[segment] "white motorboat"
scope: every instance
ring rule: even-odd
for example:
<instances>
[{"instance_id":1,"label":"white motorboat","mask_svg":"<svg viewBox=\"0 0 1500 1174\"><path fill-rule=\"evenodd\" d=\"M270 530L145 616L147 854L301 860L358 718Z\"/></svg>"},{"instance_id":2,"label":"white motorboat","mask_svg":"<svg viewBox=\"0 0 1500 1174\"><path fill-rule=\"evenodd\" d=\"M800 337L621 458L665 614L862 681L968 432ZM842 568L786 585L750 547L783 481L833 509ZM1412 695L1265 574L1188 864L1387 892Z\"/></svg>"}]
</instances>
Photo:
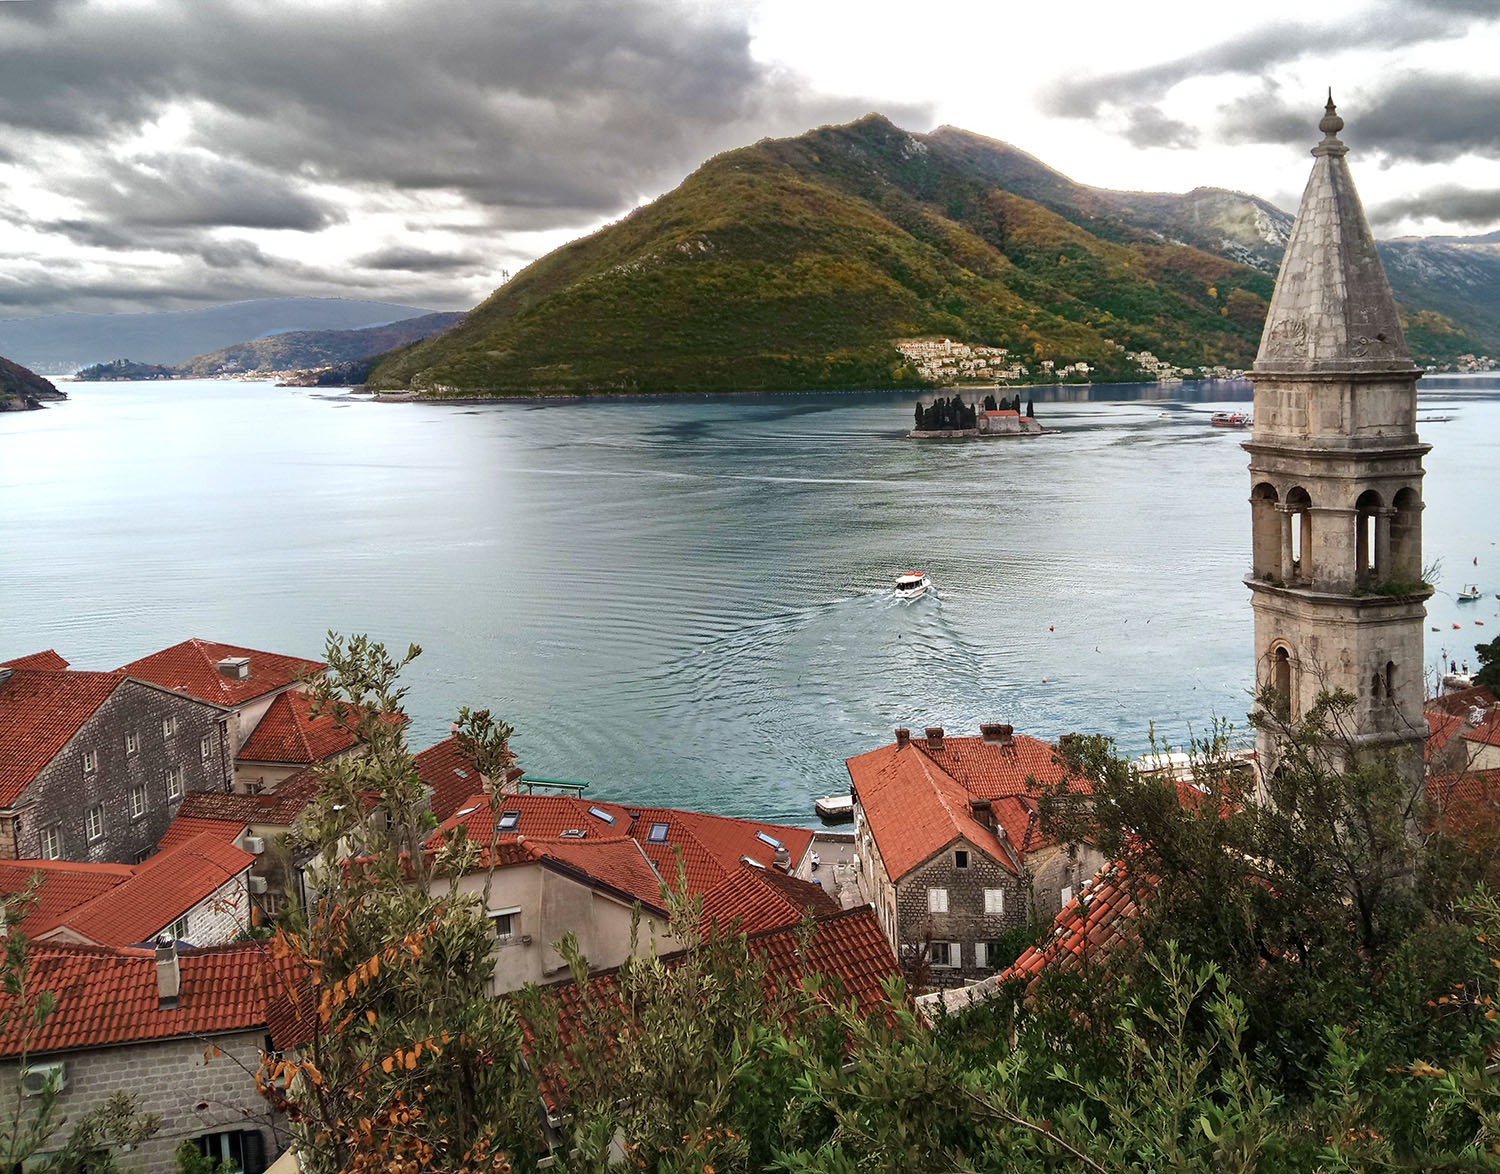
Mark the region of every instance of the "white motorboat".
<instances>
[{"instance_id":1,"label":"white motorboat","mask_svg":"<svg viewBox=\"0 0 1500 1174\"><path fill-rule=\"evenodd\" d=\"M900 599L914 599L926 593L931 586L931 582L927 574L922 571L908 571L897 578L894 591L895 596Z\"/></svg>"},{"instance_id":2,"label":"white motorboat","mask_svg":"<svg viewBox=\"0 0 1500 1174\"><path fill-rule=\"evenodd\" d=\"M1472 584L1464 587L1457 593L1457 600L1465 602L1471 602L1479 600L1482 594L1477 585Z\"/></svg>"}]
</instances>

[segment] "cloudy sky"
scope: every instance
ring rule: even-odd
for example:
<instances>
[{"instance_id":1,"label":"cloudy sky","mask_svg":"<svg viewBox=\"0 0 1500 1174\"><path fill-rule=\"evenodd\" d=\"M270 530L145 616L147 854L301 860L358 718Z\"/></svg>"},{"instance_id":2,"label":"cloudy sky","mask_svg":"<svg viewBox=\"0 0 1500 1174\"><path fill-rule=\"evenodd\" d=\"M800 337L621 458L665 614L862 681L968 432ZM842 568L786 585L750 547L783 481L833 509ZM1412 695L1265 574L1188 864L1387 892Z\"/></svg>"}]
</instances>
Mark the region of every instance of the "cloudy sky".
<instances>
[{"instance_id":1,"label":"cloudy sky","mask_svg":"<svg viewBox=\"0 0 1500 1174\"><path fill-rule=\"evenodd\" d=\"M883 0L0 0L0 316L185 308L260 296L367 296L450 310L471 307L510 271L671 188L712 152L879 110L912 131L950 124L1012 142L1084 183L1169 191L1207 184L1251 191L1292 210L1306 176L1324 89L1333 86L1365 203L1381 235L1492 232L1500 218L1500 0L1265 0L1234 6L1187 0L931 3Z\"/></svg>"}]
</instances>

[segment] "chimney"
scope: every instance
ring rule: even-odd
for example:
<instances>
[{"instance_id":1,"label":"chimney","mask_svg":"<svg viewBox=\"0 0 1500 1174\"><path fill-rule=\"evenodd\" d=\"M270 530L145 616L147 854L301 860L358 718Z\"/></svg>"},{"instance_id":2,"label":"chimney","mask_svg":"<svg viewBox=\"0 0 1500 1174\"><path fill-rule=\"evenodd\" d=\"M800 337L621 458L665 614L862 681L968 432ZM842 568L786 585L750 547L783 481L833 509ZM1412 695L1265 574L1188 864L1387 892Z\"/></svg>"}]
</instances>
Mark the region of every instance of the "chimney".
<instances>
[{"instance_id":1,"label":"chimney","mask_svg":"<svg viewBox=\"0 0 1500 1174\"><path fill-rule=\"evenodd\" d=\"M896 746L899 748L904 747L909 743L911 735L910 729L906 727L899 727L895 729Z\"/></svg>"},{"instance_id":2,"label":"chimney","mask_svg":"<svg viewBox=\"0 0 1500 1174\"><path fill-rule=\"evenodd\" d=\"M241 681L249 679L250 673L250 662L249 657L226 657L217 662L215 666L220 674L231 680Z\"/></svg>"},{"instance_id":3,"label":"chimney","mask_svg":"<svg viewBox=\"0 0 1500 1174\"><path fill-rule=\"evenodd\" d=\"M944 731L943 727L925 727L926 744L929 749L939 750L943 749L944 744L943 739L944 735Z\"/></svg>"},{"instance_id":4,"label":"chimney","mask_svg":"<svg viewBox=\"0 0 1500 1174\"><path fill-rule=\"evenodd\" d=\"M175 941L168 932L164 931L157 938L155 954L159 1008L174 1008L178 1005L181 983L180 965Z\"/></svg>"}]
</instances>

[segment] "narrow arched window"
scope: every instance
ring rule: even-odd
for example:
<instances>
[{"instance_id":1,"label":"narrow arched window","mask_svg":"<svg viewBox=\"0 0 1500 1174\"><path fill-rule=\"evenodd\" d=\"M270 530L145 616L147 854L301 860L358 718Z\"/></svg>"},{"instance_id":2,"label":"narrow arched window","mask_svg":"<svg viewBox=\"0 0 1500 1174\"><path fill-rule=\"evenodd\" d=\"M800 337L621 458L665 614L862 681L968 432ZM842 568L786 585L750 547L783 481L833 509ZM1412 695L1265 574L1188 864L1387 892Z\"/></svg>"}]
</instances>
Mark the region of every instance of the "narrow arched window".
<instances>
[{"instance_id":1,"label":"narrow arched window","mask_svg":"<svg viewBox=\"0 0 1500 1174\"><path fill-rule=\"evenodd\" d=\"M1379 494L1372 490L1367 490L1356 500L1355 582L1368 585L1378 580L1380 570L1386 565L1386 552L1382 548L1377 517L1382 511L1383 503Z\"/></svg>"},{"instance_id":2,"label":"narrow arched window","mask_svg":"<svg viewBox=\"0 0 1500 1174\"><path fill-rule=\"evenodd\" d=\"M1286 646L1279 646L1273 651L1272 660L1271 684L1275 694L1276 715L1283 720L1288 720L1293 716L1292 703L1292 670L1290 654Z\"/></svg>"}]
</instances>

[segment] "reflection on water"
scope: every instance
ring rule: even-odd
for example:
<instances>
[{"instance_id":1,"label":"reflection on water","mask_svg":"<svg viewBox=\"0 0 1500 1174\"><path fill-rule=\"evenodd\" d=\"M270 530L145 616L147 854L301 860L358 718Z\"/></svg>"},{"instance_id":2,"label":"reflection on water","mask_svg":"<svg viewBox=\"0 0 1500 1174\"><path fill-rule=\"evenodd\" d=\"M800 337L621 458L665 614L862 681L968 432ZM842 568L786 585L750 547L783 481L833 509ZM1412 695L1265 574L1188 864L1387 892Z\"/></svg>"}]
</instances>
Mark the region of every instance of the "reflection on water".
<instances>
[{"instance_id":1,"label":"reflection on water","mask_svg":"<svg viewBox=\"0 0 1500 1174\"><path fill-rule=\"evenodd\" d=\"M410 673L414 744L440 738L457 705L490 706L515 724L522 764L537 774L591 780L599 794L807 821L811 796L847 787L842 758L887 741L895 725L969 730L995 719L1048 738L1073 729L1100 730L1138 748L1151 720L1175 740L1219 715L1242 721L1252 684L1245 435L1207 426L1213 403L1249 400L1248 383L1028 389L1052 435L1015 441L905 442L913 397L886 393L449 406L368 404L353 396L237 383L71 385L74 403L0 419L0 653L54 646L80 667L111 667L192 634L289 652L316 653L328 627L425 647ZM1426 549L1447 568L1429 622L1430 658L1495 635L1500 552L1494 545L1500 380L1424 379L1422 413L1454 417L1422 428L1428 456ZM895 575L917 565L931 574L937 590L913 602L891 597ZM1453 588L1477 576L1488 598L1459 610Z\"/></svg>"}]
</instances>

